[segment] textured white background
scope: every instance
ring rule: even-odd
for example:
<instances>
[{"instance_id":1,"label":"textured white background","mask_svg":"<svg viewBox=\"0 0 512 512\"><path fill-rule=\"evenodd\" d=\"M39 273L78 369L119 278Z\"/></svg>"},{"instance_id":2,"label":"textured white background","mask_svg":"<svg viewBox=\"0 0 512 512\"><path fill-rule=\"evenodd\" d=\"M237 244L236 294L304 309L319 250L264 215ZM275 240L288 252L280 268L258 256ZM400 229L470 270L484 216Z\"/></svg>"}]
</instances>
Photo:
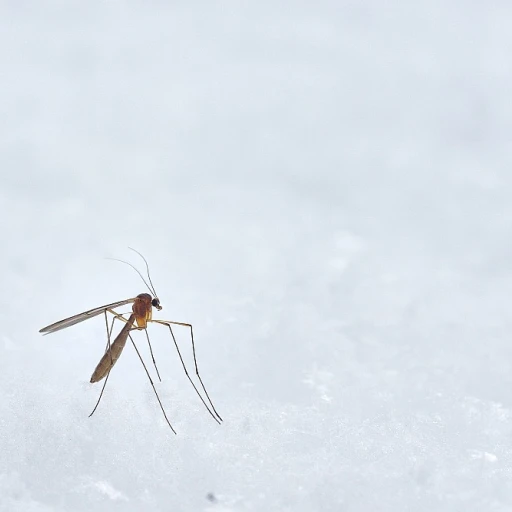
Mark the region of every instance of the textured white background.
<instances>
[{"instance_id":1,"label":"textured white background","mask_svg":"<svg viewBox=\"0 0 512 512\"><path fill-rule=\"evenodd\" d=\"M164 511L510 511L512 507L512 321L509 313L512 288L512 100L511 2L441 1L196 2L72 1L4 1L0 8L0 179L1 232L0 361L0 512ZM104 257L138 260L126 247L134 246L147 256L163 307L160 317L194 323L202 375L225 422L221 428L208 416L186 380L165 329L152 328L153 346L165 380L157 386L179 435L174 437L166 426L142 368L129 345L111 376L104 399L94 417L87 418L100 389L87 383L106 343L101 317L44 338L37 332L42 326L85 309L146 291L135 272ZM182 349L188 351L186 332L178 331ZM139 344L149 362L143 335Z\"/></svg>"}]
</instances>

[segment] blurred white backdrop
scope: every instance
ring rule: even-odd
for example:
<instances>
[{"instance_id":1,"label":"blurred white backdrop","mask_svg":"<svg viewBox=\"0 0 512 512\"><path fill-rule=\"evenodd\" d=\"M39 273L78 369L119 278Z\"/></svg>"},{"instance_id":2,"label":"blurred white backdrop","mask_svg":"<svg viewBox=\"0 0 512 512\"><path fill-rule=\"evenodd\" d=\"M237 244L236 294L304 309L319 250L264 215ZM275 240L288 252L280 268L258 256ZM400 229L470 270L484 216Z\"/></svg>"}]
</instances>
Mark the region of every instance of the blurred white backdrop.
<instances>
[{"instance_id":1,"label":"blurred white backdrop","mask_svg":"<svg viewBox=\"0 0 512 512\"><path fill-rule=\"evenodd\" d=\"M218 2L4 2L0 8L0 199L3 242L0 353L0 512L149 511L455 511L509 511L512 507L512 387L509 299L512 290L511 239L512 40L510 3L418 1ZM39 328L80 311L146 291L135 271L104 257L124 258L144 269L128 245L146 254L163 308L157 317L194 323L201 374L225 423L217 427L189 387L165 328L150 331L163 380L157 387L179 436L170 433L132 347L128 346L111 375L102 403L93 418L87 418L101 388L88 382L105 344L102 317L43 338ZM182 349L191 357L186 331L177 331ZM139 345L149 363L144 337L138 333Z\"/></svg>"}]
</instances>

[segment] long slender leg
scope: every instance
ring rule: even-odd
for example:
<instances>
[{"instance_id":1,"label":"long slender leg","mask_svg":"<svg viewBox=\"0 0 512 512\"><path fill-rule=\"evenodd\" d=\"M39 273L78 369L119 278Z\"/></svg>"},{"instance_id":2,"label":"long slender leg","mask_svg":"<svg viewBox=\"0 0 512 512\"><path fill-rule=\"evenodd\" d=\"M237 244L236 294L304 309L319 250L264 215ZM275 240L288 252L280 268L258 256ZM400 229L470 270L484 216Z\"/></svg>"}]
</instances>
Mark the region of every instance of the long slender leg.
<instances>
[{"instance_id":1,"label":"long slender leg","mask_svg":"<svg viewBox=\"0 0 512 512\"><path fill-rule=\"evenodd\" d=\"M120 320L128 324L128 320L124 318L124 314L125 315L131 314L129 312L125 313L116 313L109 309L104 312L108 312L112 314L113 314L113 316L112 321L110 325L110 329L109 331L107 326L107 334L110 333L110 337L112 336L113 328L115 320ZM105 350L106 351L108 347L108 341Z\"/></svg>"},{"instance_id":2,"label":"long slender leg","mask_svg":"<svg viewBox=\"0 0 512 512\"><path fill-rule=\"evenodd\" d=\"M142 330L145 330L150 352L155 369L159 380L161 383L161 377L154 356L153 352L148 333L146 327ZM112 333L113 325L114 321L116 318L125 322L127 322L127 321L123 316L122 314L119 314L109 309L105 311L105 316L107 311L114 315L111 326L110 331L110 333ZM141 330L143 329L141 328L136 327L135 329Z\"/></svg>"},{"instance_id":3,"label":"long slender leg","mask_svg":"<svg viewBox=\"0 0 512 512\"><path fill-rule=\"evenodd\" d=\"M107 349L110 353L110 357L111 361L112 364L111 345L110 339L111 337L111 333L113 329L114 322L116 318L114 315L111 326L109 331L109 327L107 315L107 311L105 309L104 314L106 327L107 335L107 346L105 350L106 353Z\"/></svg>"},{"instance_id":4,"label":"long slender leg","mask_svg":"<svg viewBox=\"0 0 512 512\"><path fill-rule=\"evenodd\" d=\"M150 352L155 369L159 380L161 383L161 378L156 363L153 353L152 348L147 330L147 328L144 328L144 329L148 343Z\"/></svg>"},{"instance_id":5,"label":"long slender leg","mask_svg":"<svg viewBox=\"0 0 512 512\"><path fill-rule=\"evenodd\" d=\"M148 333L146 328L143 329L145 331L147 340L148 342L150 352L152 359L158 378L161 383L161 377L154 356L153 352ZM121 315L123 314L118 314L111 310L107 310L114 315L114 317L112 321L111 330L110 332L112 332L113 325L114 321L116 318L125 322L127 322L127 320ZM142 330L142 328L137 327L133 329Z\"/></svg>"},{"instance_id":6,"label":"long slender leg","mask_svg":"<svg viewBox=\"0 0 512 512\"><path fill-rule=\"evenodd\" d=\"M114 323L117 317L115 315L112 319L112 321L110 325L110 331L109 329L110 336L112 335Z\"/></svg>"},{"instance_id":7,"label":"long slender leg","mask_svg":"<svg viewBox=\"0 0 512 512\"><path fill-rule=\"evenodd\" d=\"M124 347L129 331L131 328L135 319L133 313L128 321L118 315L114 317L110 331L109 331L107 322L108 347L96 368L91 378L91 383L98 381L105 377L104 383L98 399L89 417L93 415L99 404L103 395L111 369L119 357ZM116 318L121 319L126 321L125 325L116 338L112 345L110 342L110 338L114 322Z\"/></svg>"},{"instance_id":8,"label":"long slender leg","mask_svg":"<svg viewBox=\"0 0 512 512\"><path fill-rule=\"evenodd\" d=\"M115 319L118 317L114 316L112 322L109 329L108 319L107 316L107 312L105 309L104 313L106 325L107 337L107 345L105 349L105 353L109 351L110 355L111 365L113 365L111 349L111 343L110 341ZM97 408L100 402L104 392L105 387L109 378L110 370L107 374L99 396L95 405L92 411L89 415L90 418L93 415Z\"/></svg>"},{"instance_id":9,"label":"long slender leg","mask_svg":"<svg viewBox=\"0 0 512 512\"><path fill-rule=\"evenodd\" d=\"M105 316L107 335L107 344L105 350L105 354L108 350L110 353L111 365L113 365L111 350L111 345L110 340L113 329L114 323L118 317L114 315L109 329L107 315L105 310ZM92 411L89 416L90 418L94 414L100 402L102 397L109 377L110 371L107 374L99 396L95 405Z\"/></svg>"},{"instance_id":10,"label":"long slender leg","mask_svg":"<svg viewBox=\"0 0 512 512\"><path fill-rule=\"evenodd\" d=\"M107 309L106 311L110 313L116 318L119 320L125 322L123 323L128 323L129 321L129 319L124 318L125 313L126 315L131 314L131 310L130 312L122 313L118 313L111 309Z\"/></svg>"},{"instance_id":11,"label":"long slender leg","mask_svg":"<svg viewBox=\"0 0 512 512\"><path fill-rule=\"evenodd\" d=\"M109 328L107 323L107 319L105 318L106 322L107 337L107 341L104 353L106 353L110 346L110 341L112 334L115 320L121 320L125 322L126 323L128 323L128 320L124 318L123 314L119 314L115 313L114 312L110 310L106 310L105 313L105 317L106 317L106 313L107 311L113 314L114 315L112 319L112 321ZM124 314L128 314L129 313L124 313Z\"/></svg>"},{"instance_id":12,"label":"long slender leg","mask_svg":"<svg viewBox=\"0 0 512 512\"><path fill-rule=\"evenodd\" d=\"M153 322L159 323L168 327L170 331L176 348L186 375L189 380L190 381L199 397L214 419L219 423L224 420L222 418L216 410L211 400L199 373L199 371L196 356L192 325L180 322L157 320L150 320ZM178 345L171 327L171 324L185 326L190 328L195 371L200 383L209 403L215 414L212 413L194 384L189 375L180 352Z\"/></svg>"},{"instance_id":13,"label":"long slender leg","mask_svg":"<svg viewBox=\"0 0 512 512\"><path fill-rule=\"evenodd\" d=\"M164 324L169 328L172 338L179 356L182 366L187 377L189 381L193 387L196 393L209 413L216 422L220 424L221 423L211 410L200 393L195 384L192 380L189 374L183 359L178 345L171 327L169 324Z\"/></svg>"},{"instance_id":14,"label":"long slender leg","mask_svg":"<svg viewBox=\"0 0 512 512\"><path fill-rule=\"evenodd\" d=\"M174 433L176 434L176 432L172 426L167 416L159 396L157 392L153 382L146 366L131 335L129 333L128 335L144 368L151 385L159 403L161 409L167 423L173 432Z\"/></svg>"},{"instance_id":15,"label":"long slender leg","mask_svg":"<svg viewBox=\"0 0 512 512\"><path fill-rule=\"evenodd\" d=\"M89 415L90 418L93 415L97 408L100 402L102 397L110 374L110 369L107 374L103 385L98 399L92 411Z\"/></svg>"}]
</instances>

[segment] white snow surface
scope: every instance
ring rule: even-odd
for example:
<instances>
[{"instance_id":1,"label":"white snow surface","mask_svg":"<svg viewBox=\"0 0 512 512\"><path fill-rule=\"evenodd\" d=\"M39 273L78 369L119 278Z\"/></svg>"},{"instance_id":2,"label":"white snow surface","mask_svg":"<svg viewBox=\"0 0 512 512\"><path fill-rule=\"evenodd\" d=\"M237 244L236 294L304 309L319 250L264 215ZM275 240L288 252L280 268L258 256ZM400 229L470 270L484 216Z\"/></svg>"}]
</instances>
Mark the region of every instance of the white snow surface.
<instances>
[{"instance_id":1,"label":"white snow surface","mask_svg":"<svg viewBox=\"0 0 512 512\"><path fill-rule=\"evenodd\" d=\"M0 512L204 511L491 512L512 510L512 201L512 48L512 3L427 0L279 2L10 1L0 6L0 203L2 212L0 374ZM105 326L101 316L43 338L38 329L69 315L147 291L134 270L105 257L124 258L146 271L130 245L146 255L163 308L154 317L193 323L201 375L224 422L220 427L209 416L185 377L166 327L151 326L150 333L163 382L155 384L178 436L167 427L137 355L129 343L113 371L98 411L88 418L102 386L88 380L105 347ZM192 373L192 355L186 328L174 330ZM143 332L134 336L156 381Z\"/></svg>"}]
</instances>

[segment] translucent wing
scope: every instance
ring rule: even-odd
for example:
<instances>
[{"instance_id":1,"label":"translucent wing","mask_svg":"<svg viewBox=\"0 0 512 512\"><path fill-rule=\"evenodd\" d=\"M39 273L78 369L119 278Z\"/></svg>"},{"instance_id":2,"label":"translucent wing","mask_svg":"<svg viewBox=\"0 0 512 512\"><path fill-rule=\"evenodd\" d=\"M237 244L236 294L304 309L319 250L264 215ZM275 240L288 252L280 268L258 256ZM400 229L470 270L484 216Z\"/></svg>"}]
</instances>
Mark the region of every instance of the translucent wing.
<instances>
[{"instance_id":1,"label":"translucent wing","mask_svg":"<svg viewBox=\"0 0 512 512\"><path fill-rule=\"evenodd\" d=\"M78 314L54 323L41 329L39 332L46 334L52 333L71 326L103 313L105 310L112 309L135 302L136 298L130 298L95 308Z\"/></svg>"}]
</instances>

